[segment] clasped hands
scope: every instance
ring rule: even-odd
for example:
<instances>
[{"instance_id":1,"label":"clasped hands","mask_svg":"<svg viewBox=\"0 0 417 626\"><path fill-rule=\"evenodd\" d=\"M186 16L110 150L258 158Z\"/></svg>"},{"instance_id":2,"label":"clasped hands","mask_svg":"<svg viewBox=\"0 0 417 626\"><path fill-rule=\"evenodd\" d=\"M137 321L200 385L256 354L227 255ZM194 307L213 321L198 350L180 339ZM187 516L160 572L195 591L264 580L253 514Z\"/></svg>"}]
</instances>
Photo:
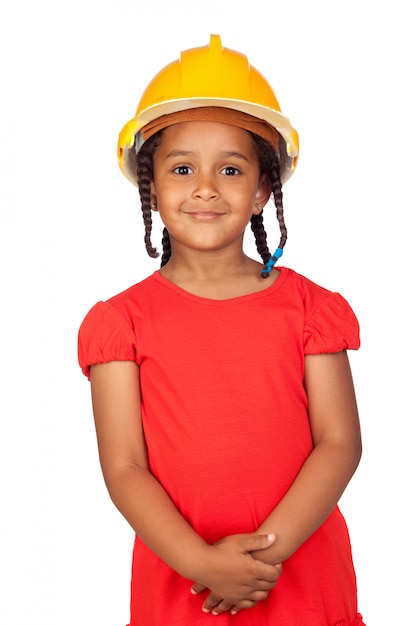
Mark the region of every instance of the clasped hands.
<instances>
[{"instance_id":1,"label":"clasped hands","mask_svg":"<svg viewBox=\"0 0 417 626\"><path fill-rule=\"evenodd\" d=\"M282 572L282 563L271 564L262 560L262 551L270 547L276 540L275 534L259 535L247 533L227 536L216 543L208 547L208 554L201 577L201 581L195 582L191 588L191 593L198 594L205 590L211 591L203 603L202 611L216 615L229 611L232 615L243 609L251 608L259 602L266 599L271 589L275 587Z\"/></svg>"}]
</instances>

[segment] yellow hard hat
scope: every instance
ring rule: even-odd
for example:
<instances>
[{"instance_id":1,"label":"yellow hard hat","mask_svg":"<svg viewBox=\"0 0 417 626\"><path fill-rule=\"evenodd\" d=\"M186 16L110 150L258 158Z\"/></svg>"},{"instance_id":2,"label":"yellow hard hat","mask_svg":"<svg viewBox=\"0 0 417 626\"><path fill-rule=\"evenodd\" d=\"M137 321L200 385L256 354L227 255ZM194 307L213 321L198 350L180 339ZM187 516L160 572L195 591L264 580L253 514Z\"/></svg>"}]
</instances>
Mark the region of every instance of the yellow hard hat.
<instances>
[{"instance_id":1,"label":"yellow hard hat","mask_svg":"<svg viewBox=\"0 0 417 626\"><path fill-rule=\"evenodd\" d=\"M288 119L282 113L276 97L272 89L260 72L250 65L246 56L238 52L223 47L219 35L210 35L210 45L181 52L179 59L169 64L156 75L145 90L137 108L135 117L125 125L119 135L118 148L118 158L120 167L124 175L137 186L136 161L136 153L142 142L140 131L145 125L164 115L198 107L224 107L240 111L265 121L277 130L280 136L279 148L281 167L281 181L286 182L295 169L299 151L298 135Z\"/></svg>"}]
</instances>

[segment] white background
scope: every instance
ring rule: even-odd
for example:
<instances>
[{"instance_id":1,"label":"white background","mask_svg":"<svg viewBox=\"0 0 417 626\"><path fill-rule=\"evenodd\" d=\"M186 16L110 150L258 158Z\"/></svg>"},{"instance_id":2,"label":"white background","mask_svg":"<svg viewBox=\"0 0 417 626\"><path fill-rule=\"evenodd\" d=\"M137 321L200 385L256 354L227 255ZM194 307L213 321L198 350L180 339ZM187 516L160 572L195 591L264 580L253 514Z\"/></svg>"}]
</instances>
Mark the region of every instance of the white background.
<instances>
[{"instance_id":1,"label":"white background","mask_svg":"<svg viewBox=\"0 0 417 626\"><path fill-rule=\"evenodd\" d=\"M159 263L146 258L137 192L120 174L115 157L119 130L134 114L141 92L159 69L176 58L180 50L208 44L210 32L220 34L224 46L244 52L273 85L282 108L300 134L301 156L296 173L283 189L289 238L282 262L326 287L344 294L362 322L362 348L351 357L363 427L364 452L361 464L340 503L350 528L359 587L359 604L367 626L417 625L415 604L416 514L416 451L414 443L416 368L415 242L416 182L416 24L411 0L381 2L370 0L257 0L252 2L95 0L12 0L0 4L1 86L0 106L1 264L1 626L125 626L128 612L132 532L110 501L99 470L88 383L77 366L76 344L78 327L89 308L98 300L112 296L156 270ZM274 219L268 226L271 248L279 237Z\"/></svg>"}]
</instances>

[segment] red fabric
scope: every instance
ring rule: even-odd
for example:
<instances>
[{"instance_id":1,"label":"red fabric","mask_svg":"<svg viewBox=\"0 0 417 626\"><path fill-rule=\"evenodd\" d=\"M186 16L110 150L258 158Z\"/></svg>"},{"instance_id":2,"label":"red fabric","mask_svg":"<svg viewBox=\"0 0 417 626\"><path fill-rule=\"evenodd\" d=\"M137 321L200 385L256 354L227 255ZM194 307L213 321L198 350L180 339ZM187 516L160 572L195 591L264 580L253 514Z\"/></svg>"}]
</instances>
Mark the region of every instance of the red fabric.
<instances>
[{"instance_id":1,"label":"red fabric","mask_svg":"<svg viewBox=\"0 0 417 626\"><path fill-rule=\"evenodd\" d=\"M165 280L159 272L106 302L96 303L84 320L79 334L79 362L87 377L90 365L115 360L134 360L140 367L144 432L148 443L150 468L171 497L182 514L208 543L230 534L255 531L287 491L312 448L303 378L304 355L359 348L359 329L355 315L341 295L326 290L287 268L280 268L280 276L269 288L257 293L219 302L194 296ZM284 564L282 577L266 601L234 616L226 614L215 617L201 613L202 597L190 594L190 582L172 571L136 537L132 565L131 626L209 626L215 620L216 626L361 626L363 622L357 612L356 583L347 528L338 506L324 523Z\"/></svg>"}]
</instances>

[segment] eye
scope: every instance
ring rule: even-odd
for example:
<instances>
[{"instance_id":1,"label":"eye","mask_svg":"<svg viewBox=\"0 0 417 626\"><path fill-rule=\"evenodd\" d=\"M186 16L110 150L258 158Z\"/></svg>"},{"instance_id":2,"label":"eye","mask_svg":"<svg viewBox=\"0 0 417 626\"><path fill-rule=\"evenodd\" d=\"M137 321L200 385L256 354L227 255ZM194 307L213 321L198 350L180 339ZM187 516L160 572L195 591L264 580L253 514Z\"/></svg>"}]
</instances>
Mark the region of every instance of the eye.
<instances>
[{"instance_id":1,"label":"eye","mask_svg":"<svg viewBox=\"0 0 417 626\"><path fill-rule=\"evenodd\" d=\"M185 165L181 165L176 167L173 169L173 172L179 175L187 175L191 173L192 171L190 167Z\"/></svg>"},{"instance_id":2,"label":"eye","mask_svg":"<svg viewBox=\"0 0 417 626\"><path fill-rule=\"evenodd\" d=\"M227 166L221 170L221 173L225 174L227 176L235 176L239 174L240 172L241 171L237 168L233 166Z\"/></svg>"}]
</instances>

